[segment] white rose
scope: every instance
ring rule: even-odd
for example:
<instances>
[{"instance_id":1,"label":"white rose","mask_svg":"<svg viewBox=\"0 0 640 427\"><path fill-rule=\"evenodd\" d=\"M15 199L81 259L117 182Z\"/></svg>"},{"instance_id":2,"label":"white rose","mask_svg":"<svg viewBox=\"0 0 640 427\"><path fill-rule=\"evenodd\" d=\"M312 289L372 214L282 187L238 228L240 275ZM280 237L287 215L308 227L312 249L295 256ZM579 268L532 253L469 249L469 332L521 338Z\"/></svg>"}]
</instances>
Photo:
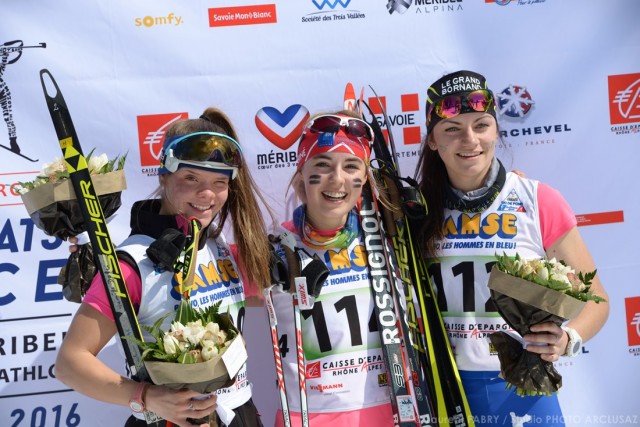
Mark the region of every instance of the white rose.
<instances>
[{"instance_id":1,"label":"white rose","mask_svg":"<svg viewBox=\"0 0 640 427\"><path fill-rule=\"evenodd\" d=\"M206 325L205 329L205 333L203 337L203 340L214 340L214 339L218 334L220 330L218 323L210 322Z\"/></svg>"},{"instance_id":2,"label":"white rose","mask_svg":"<svg viewBox=\"0 0 640 427\"><path fill-rule=\"evenodd\" d=\"M49 178L50 180L55 181L57 172L63 172L67 169L63 158L55 158L53 162L43 164L42 170L40 174Z\"/></svg>"},{"instance_id":3,"label":"white rose","mask_svg":"<svg viewBox=\"0 0 640 427\"><path fill-rule=\"evenodd\" d=\"M535 267L535 274L537 278L538 278L544 282L547 282L549 278L549 272L546 266L542 264L539 265Z\"/></svg>"},{"instance_id":4,"label":"white rose","mask_svg":"<svg viewBox=\"0 0 640 427\"><path fill-rule=\"evenodd\" d=\"M220 330L217 336L217 343L221 345L223 345L227 339L227 332Z\"/></svg>"},{"instance_id":5,"label":"white rose","mask_svg":"<svg viewBox=\"0 0 640 427\"><path fill-rule=\"evenodd\" d=\"M104 153L98 156L93 155L89 158L88 163L88 167L90 174L97 174L103 166L107 164L109 160L108 159L107 155Z\"/></svg>"},{"instance_id":6,"label":"white rose","mask_svg":"<svg viewBox=\"0 0 640 427\"><path fill-rule=\"evenodd\" d=\"M184 327L183 332L184 339L191 343L195 345L199 343L202 339L205 333L205 329L202 325L201 319L194 322L190 322Z\"/></svg>"},{"instance_id":7,"label":"white rose","mask_svg":"<svg viewBox=\"0 0 640 427\"><path fill-rule=\"evenodd\" d=\"M176 354L179 350L180 352L179 341L174 336L168 333L164 335L163 340L163 345L165 353L166 353L170 355Z\"/></svg>"},{"instance_id":8,"label":"white rose","mask_svg":"<svg viewBox=\"0 0 640 427\"><path fill-rule=\"evenodd\" d=\"M202 349L201 355L203 360L207 361L213 358L219 354L219 352L214 342L210 340L204 340L202 343L203 348Z\"/></svg>"}]
</instances>

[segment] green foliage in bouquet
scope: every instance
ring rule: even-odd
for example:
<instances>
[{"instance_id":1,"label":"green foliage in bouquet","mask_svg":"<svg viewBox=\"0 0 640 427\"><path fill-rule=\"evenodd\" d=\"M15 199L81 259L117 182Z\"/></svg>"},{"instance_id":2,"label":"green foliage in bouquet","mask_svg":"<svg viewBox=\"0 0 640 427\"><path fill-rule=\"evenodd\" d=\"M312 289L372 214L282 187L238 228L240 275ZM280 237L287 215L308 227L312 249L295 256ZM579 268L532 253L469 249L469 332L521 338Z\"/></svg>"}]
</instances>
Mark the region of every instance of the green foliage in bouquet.
<instances>
[{"instance_id":1,"label":"green foliage in bouquet","mask_svg":"<svg viewBox=\"0 0 640 427\"><path fill-rule=\"evenodd\" d=\"M501 271L512 276L520 278L557 291L582 301L606 302L607 301L603 298L593 294L590 289L592 279L596 276L597 270L585 273L579 272L576 274L575 270L561 260L542 258L544 259L524 260L517 253L515 257L509 257L504 252L502 256L495 254L497 261L496 266Z\"/></svg>"},{"instance_id":2,"label":"green foliage in bouquet","mask_svg":"<svg viewBox=\"0 0 640 427\"><path fill-rule=\"evenodd\" d=\"M42 169L38 176L33 181L25 182L18 182L19 187L17 190L19 194L25 194L29 191L42 185L48 183L54 183L69 179L69 173L65 164L65 160L61 158L57 158L53 162L44 164ZM106 154L94 155L95 147L86 157L88 168L91 175L105 174L111 172L123 169L126 161L127 153L109 160Z\"/></svg>"},{"instance_id":3,"label":"green foliage in bouquet","mask_svg":"<svg viewBox=\"0 0 640 427\"><path fill-rule=\"evenodd\" d=\"M139 325L153 337L155 341L141 341L133 337L123 337L137 343L142 351L142 359L146 361L157 361L187 364L205 362L221 354L238 334L232 324L229 316L218 312L221 301L202 309L194 308L188 300L183 298L173 320L169 331L162 331L161 326L165 319L175 313L170 313L156 321L153 326Z\"/></svg>"}]
</instances>

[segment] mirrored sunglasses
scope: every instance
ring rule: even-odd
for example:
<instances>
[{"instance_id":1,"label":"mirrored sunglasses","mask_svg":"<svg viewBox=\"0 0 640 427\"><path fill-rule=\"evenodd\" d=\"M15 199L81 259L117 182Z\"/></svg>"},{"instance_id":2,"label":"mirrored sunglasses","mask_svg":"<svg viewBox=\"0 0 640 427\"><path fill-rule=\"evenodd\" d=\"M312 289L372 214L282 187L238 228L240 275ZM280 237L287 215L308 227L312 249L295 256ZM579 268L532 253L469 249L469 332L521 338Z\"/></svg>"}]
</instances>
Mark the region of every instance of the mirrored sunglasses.
<instances>
[{"instance_id":1,"label":"mirrored sunglasses","mask_svg":"<svg viewBox=\"0 0 640 427\"><path fill-rule=\"evenodd\" d=\"M471 92L466 95L453 95L447 96L437 101L431 108L431 113L428 117L430 122L433 114L435 114L442 119L446 119L454 117L464 112L487 112L493 103L493 97L491 91L482 89Z\"/></svg>"},{"instance_id":2,"label":"mirrored sunglasses","mask_svg":"<svg viewBox=\"0 0 640 427\"><path fill-rule=\"evenodd\" d=\"M337 133L342 127L346 134L359 138L365 137L369 142L373 142L374 136L373 130L368 123L361 119L328 114L329 115L321 115L314 118L306 125L304 131L309 131L315 133Z\"/></svg>"}]
</instances>

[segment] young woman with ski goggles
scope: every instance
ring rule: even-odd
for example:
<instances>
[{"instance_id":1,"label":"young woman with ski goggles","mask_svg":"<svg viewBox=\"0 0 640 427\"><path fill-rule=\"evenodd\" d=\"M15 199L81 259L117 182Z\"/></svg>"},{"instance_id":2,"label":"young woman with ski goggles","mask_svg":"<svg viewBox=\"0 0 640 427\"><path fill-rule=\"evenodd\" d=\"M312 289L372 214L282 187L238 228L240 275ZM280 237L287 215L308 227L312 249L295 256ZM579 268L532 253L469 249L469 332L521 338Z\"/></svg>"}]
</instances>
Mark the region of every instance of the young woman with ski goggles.
<instances>
[{"instance_id":1,"label":"young woman with ski goggles","mask_svg":"<svg viewBox=\"0 0 640 427\"><path fill-rule=\"evenodd\" d=\"M271 251L259 201L269 210L245 166L234 128L224 112L209 107L200 118L175 122L167 130L159 176L160 186L154 197L136 202L131 209L131 235L118 247L120 264L139 324L151 325L165 317L161 330L166 330L181 296L176 290L176 260L188 235L190 220L196 217L202 226L195 256L197 289L191 289L189 296L198 300L200 308L220 302L219 310L229 314L237 327L241 328L246 295L253 286L267 287L271 279L269 267ZM117 331L101 277L97 275L75 316L57 358L56 369L57 378L70 386L99 400L130 407L133 413L124 427L146 427L141 408L150 411L164 419L159 426L193 425L188 421L210 415L217 425L232 427L262 427L260 417L253 403L250 383L246 377L246 366L241 367L233 385L207 394L186 389L176 390L162 385L146 384L124 377L102 364L96 356ZM222 231L230 218L237 250L227 242ZM241 274L241 265L252 266ZM220 293L221 286L233 292Z\"/></svg>"},{"instance_id":2,"label":"young woman with ski goggles","mask_svg":"<svg viewBox=\"0 0 640 427\"><path fill-rule=\"evenodd\" d=\"M165 144L161 160L159 173L175 172L181 167L190 167L210 169L221 171L229 171L231 179L235 179L239 169L242 165L242 149L236 140L225 134L214 132L197 132L184 135L180 135L169 139Z\"/></svg>"}]
</instances>

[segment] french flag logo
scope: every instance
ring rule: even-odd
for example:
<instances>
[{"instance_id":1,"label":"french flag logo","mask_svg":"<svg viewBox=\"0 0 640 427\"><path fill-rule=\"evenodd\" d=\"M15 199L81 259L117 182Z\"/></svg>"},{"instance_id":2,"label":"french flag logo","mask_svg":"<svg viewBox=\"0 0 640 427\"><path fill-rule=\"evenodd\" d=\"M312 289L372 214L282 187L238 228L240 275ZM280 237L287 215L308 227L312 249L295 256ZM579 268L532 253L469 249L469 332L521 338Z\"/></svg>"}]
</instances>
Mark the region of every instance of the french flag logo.
<instances>
[{"instance_id":1,"label":"french flag logo","mask_svg":"<svg viewBox=\"0 0 640 427\"><path fill-rule=\"evenodd\" d=\"M282 114L278 109L268 106L261 108L257 113L255 117L256 126L262 135L274 145L283 150L290 148L299 138L302 132L303 126L310 116L308 109L299 104L289 106Z\"/></svg>"}]
</instances>

